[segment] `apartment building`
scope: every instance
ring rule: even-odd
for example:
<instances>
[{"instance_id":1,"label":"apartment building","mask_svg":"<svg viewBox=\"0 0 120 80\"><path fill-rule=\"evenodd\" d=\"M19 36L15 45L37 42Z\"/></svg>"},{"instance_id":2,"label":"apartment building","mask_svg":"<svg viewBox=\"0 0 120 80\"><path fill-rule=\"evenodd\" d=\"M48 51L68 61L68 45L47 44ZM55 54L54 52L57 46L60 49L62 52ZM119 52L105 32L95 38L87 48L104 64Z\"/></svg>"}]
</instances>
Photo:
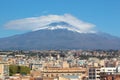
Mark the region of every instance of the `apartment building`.
<instances>
[{"instance_id":1,"label":"apartment building","mask_svg":"<svg viewBox=\"0 0 120 80\"><path fill-rule=\"evenodd\" d=\"M88 70L88 76L89 80L100 80L100 67L89 67Z\"/></svg>"}]
</instances>

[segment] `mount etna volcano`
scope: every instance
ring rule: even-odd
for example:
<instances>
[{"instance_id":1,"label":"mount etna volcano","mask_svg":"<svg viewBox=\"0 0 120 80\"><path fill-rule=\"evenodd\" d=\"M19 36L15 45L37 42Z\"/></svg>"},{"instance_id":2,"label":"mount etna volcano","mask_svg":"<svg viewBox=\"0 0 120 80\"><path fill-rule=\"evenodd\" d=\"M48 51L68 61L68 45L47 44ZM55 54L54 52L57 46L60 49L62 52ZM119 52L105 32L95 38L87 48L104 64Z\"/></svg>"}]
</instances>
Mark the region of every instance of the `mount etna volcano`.
<instances>
[{"instance_id":1,"label":"mount etna volcano","mask_svg":"<svg viewBox=\"0 0 120 80\"><path fill-rule=\"evenodd\" d=\"M30 32L23 34L13 36L9 37L3 38L0 39L0 49L5 49L18 50L33 50L54 49L120 49L120 38L104 33L97 32L89 33L81 33L76 30L76 31L72 29L73 26L67 23L63 22L55 22L57 23L52 23L47 25L44 29L40 29ZM68 27L70 28L67 28Z\"/></svg>"}]
</instances>

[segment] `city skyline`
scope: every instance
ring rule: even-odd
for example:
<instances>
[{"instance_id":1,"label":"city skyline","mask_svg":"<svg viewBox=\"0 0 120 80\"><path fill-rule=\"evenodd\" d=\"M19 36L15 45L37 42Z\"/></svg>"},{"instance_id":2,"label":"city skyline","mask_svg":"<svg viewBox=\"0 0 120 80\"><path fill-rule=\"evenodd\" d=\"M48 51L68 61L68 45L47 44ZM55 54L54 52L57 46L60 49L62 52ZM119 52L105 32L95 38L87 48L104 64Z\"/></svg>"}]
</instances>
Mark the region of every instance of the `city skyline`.
<instances>
[{"instance_id":1,"label":"city skyline","mask_svg":"<svg viewBox=\"0 0 120 80\"><path fill-rule=\"evenodd\" d=\"M55 0L51 1L45 0L40 1L36 0L36 1L29 0L11 1L4 0L0 1L0 9L1 13L0 17L0 38L11 36L13 35L25 33L30 31L32 30L21 30L9 29L4 26L11 21L23 19L27 18L36 17L52 15L56 15L61 16L59 15L69 14L73 16L81 21L95 25L95 30L105 32L110 34L116 36L120 37L119 27L120 23L119 25L120 15L119 17L120 12L119 10L120 4L119 6L120 1L119 0L113 1L107 1L102 0L98 1L95 0L91 1L82 1L84 0L78 1L68 1L70 0L63 1L65 0L57 1Z\"/></svg>"}]
</instances>

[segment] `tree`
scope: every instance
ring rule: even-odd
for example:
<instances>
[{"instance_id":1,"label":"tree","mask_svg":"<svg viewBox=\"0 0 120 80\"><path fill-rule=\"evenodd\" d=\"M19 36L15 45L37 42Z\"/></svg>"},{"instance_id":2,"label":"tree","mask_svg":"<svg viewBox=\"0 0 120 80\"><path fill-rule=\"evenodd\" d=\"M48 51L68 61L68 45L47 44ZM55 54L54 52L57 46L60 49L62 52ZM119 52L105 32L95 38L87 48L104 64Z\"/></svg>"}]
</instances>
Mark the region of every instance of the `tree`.
<instances>
[{"instance_id":1,"label":"tree","mask_svg":"<svg viewBox=\"0 0 120 80\"><path fill-rule=\"evenodd\" d=\"M11 77L12 75L18 73L24 75L31 73L30 72L30 68L26 66L21 66L13 65L9 65L9 72Z\"/></svg>"},{"instance_id":2,"label":"tree","mask_svg":"<svg viewBox=\"0 0 120 80\"><path fill-rule=\"evenodd\" d=\"M13 65L10 65L9 68L9 73L11 77L12 75L17 73L17 66Z\"/></svg>"},{"instance_id":3,"label":"tree","mask_svg":"<svg viewBox=\"0 0 120 80\"><path fill-rule=\"evenodd\" d=\"M20 69L20 74L25 75L30 73L30 68L29 68L26 66L21 66Z\"/></svg>"}]
</instances>

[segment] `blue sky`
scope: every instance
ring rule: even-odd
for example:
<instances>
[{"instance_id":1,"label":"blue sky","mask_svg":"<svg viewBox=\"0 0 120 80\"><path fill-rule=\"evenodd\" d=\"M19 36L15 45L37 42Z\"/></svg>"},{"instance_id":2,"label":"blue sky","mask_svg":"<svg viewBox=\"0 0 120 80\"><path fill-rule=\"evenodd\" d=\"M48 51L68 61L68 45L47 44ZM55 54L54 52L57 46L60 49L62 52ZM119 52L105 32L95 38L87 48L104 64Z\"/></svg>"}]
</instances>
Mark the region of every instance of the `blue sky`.
<instances>
[{"instance_id":1,"label":"blue sky","mask_svg":"<svg viewBox=\"0 0 120 80\"><path fill-rule=\"evenodd\" d=\"M120 4L120 0L0 0L0 38L9 36L24 33L29 31L27 30L18 30L6 29L4 25L10 21L26 18L32 17L36 17L46 15L59 15L70 14L83 21L91 23L97 26L94 28L99 31L100 31L112 34L112 35L119 36L120 38Z\"/></svg>"}]
</instances>

